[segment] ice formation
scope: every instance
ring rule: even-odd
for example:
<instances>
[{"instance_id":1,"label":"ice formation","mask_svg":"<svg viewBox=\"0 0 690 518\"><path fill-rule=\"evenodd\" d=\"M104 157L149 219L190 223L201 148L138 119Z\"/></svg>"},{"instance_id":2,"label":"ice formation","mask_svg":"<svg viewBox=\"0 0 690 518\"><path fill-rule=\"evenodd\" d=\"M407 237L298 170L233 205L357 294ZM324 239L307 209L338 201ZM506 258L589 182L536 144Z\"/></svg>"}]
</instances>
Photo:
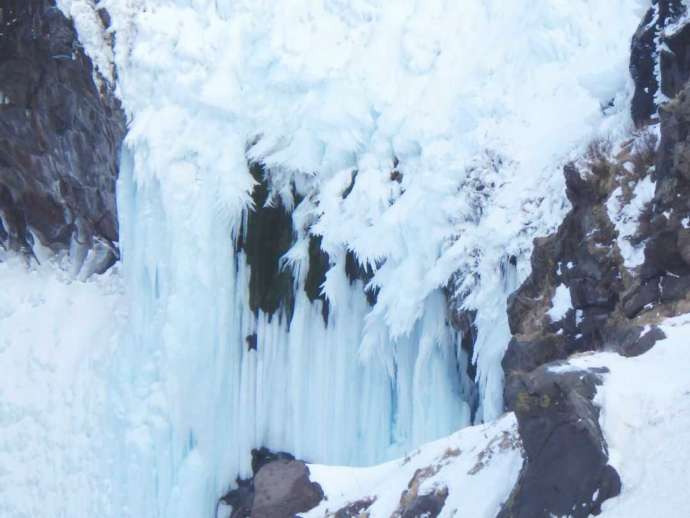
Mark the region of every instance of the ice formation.
<instances>
[{"instance_id":1,"label":"ice formation","mask_svg":"<svg viewBox=\"0 0 690 518\"><path fill-rule=\"evenodd\" d=\"M212 516L218 498L237 475L248 474L250 448L261 445L287 450L312 462L363 465L383 461L471 423L466 362L476 362L479 394L478 422L496 419L503 411L501 358L510 336L504 300L526 274L532 238L555 228L565 211L561 165L598 136L614 138L628 130L628 41L648 3L641 0L575 0L567 3L544 0L357 1L102 0L112 19L113 53L105 48L112 39L95 29L88 1L59 2L74 18L88 50L103 70L117 69L117 90L131 119L118 187L123 277L130 311L126 328L109 365L108 423L111 439L102 457L115 459L100 516L165 517ZM245 255L234 250L248 211L252 210L250 162L262 164L272 190L270 202L290 208L296 238L282 265L294 272L296 296L292 320L250 310L247 292L250 273ZM464 356L448 320L445 288L455 274L465 307L477 310L478 335L473 359ZM304 292L308 242L317 235L331 263L322 288L331 308L328 323ZM374 273L368 284L350 282L344 271L348 252ZM378 293L371 307L364 289Z\"/></svg>"}]
</instances>

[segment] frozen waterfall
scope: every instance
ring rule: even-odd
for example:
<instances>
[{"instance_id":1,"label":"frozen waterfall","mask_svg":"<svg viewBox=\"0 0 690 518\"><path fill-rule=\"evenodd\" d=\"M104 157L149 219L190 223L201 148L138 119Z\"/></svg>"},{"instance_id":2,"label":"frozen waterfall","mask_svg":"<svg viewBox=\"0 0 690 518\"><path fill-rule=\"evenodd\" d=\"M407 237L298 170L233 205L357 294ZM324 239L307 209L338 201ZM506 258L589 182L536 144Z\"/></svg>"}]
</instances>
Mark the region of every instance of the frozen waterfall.
<instances>
[{"instance_id":1,"label":"frozen waterfall","mask_svg":"<svg viewBox=\"0 0 690 518\"><path fill-rule=\"evenodd\" d=\"M112 52L99 48L97 22L86 0L61 0L102 68L117 67L117 90L131 119L118 186L122 262L129 305L129 322L114 362L115 383L110 390L114 469L111 501L128 503L122 516L166 518L213 515L215 503L236 477L249 475L250 448L266 445L320 463L364 465L382 461L469 424L475 409L477 420L491 420L503 413L501 360L510 335L505 311L506 297L528 273L533 238L553 230L565 212L561 166L582 151L592 139L627 132L628 41L646 5L642 0L575 1L523 0L334 1L106 0L115 36ZM269 206L288 208L294 240L278 265L291 271L294 297L290 311L258 312L250 305L251 264L238 246L249 211L260 211L251 198L256 182L247 164L261 164L270 187ZM447 292L453 275L465 307L476 312L477 337L472 358L449 323ZM316 302L306 294L310 239L318 237L329 260ZM366 280L347 278L348 256L372 272ZM469 361L477 365L476 388L467 375ZM375 305L366 296L377 293Z\"/></svg>"},{"instance_id":2,"label":"frozen waterfall","mask_svg":"<svg viewBox=\"0 0 690 518\"><path fill-rule=\"evenodd\" d=\"M393 339L374 318L361 281L351 283L345 273L345 254L328 269L328 283L334 291L327 323L322 316L321 301L311 302L303 289L304 279L297 279L294 310L289 326L285 314L272 316L250 310L248 285L250 272L244 253L234 253L234 239L241 221L222 217L213 201L213 188L200 173L194 189L172 193L138 169L150 167L146 149L131 142L125 151L118 188L123 262L132 299L130 324L121 354L119 406L130 409L123 425L127 427L125 450L130 457L126 483L133 508L146 509L145 516L186 516L199 505L212 506L234 475L249 476L250 449L261 446L287 451L307 460L346 465L368 465L392 458L422 443L448 434L470 423L470 410L464 390L467 357L457 356L456 335L446 320L446 299L440 291L428 298L422 316L408 335ZM365 358L360 350L364 337L377 341ZM152 492L160 495L157 503L146 499Z\"/></svg>"}]
</instances>

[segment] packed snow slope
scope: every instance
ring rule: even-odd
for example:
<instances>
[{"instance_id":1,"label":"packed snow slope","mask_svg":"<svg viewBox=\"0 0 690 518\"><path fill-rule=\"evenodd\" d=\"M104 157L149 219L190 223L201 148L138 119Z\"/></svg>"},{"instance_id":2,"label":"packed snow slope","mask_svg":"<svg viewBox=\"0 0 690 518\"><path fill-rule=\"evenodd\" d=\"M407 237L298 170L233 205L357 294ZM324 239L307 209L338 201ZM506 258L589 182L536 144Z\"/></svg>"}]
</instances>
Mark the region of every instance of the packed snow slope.
<instances>
[{"instance_id":1,"label":"packed snow slope","mask_svg":"<svg viewBox=\"0 0 690 518\"><path fill-rule=\"evenodd\" d=\"M600 419L607 443L611 462L621 475L623 486L621 496L605 502L601 516L606 518L660 516L682 516L690 504L690 495L680 488L688 483L687 465L690 460L688 444L690 425L690 377L686 374L690 359L690 319L687 314L667 320L660 326L668 338L658 342L649 352L635 358L624 358L614 353L605 353L581 356L569 362L574 366L582 368L605 367L610 370L594 401L602 408Z\"/></svg>"},{"instance_id":2,"label":"packed snow slope","mask_svg":"<svg viewBox=\"0 0 690 518\"><path fill-rule=\"evenodd\" d=\"M382 462L472 423L496 419L503 411L501 358L510 338L504 300L527 274L533 237L553 230L566 211L561 166L598 136L616 140L629 132L628 42L649 2L641 0L510 1L340 1L102 0L97 6L109 10L109 28L87 0L60 0L58 6L73 17L83 43L106 81L113 79L130 121L117 189L122 273L129 318L122 327L111 321L102 330L118 347L106 352L108 369L84 371L108 391L102 421L107 447L86 454L100 439L73 447L88 460L56 466L57 473L82 473L108 465L108 477L88 477L96 486L79 502L103 517L166 517L213 516L217 501L237 475L249 474L249 449L262 445L289 451L312 462L360 465ZM286 208L295 238L279 263L294 274L294 312L252 310L248 293L253 273L242 248L248 211ZM460 336L449 324L446 294L450 279L465 307L477 310L478 338L472 359L459 346ZM304 290L310 264L309 244L315 236L329 259L321 289L330 307L328 320L322 319L324 300L311 301ZM270 194L265 206L253 206L254 179L248 164L259 164ZM374 276L354 281L347 276L348 255ZM477 401L468 371L469 361L477 362ZM80 337L69 342L79 358L88 358ZM67 393L81 377L59 377ZM72 499L70 487L59 487L54 498ZM16 496L17 505L36 505ZM19 337L12 350L23 351Z\"/></svg>"}]
</instances>

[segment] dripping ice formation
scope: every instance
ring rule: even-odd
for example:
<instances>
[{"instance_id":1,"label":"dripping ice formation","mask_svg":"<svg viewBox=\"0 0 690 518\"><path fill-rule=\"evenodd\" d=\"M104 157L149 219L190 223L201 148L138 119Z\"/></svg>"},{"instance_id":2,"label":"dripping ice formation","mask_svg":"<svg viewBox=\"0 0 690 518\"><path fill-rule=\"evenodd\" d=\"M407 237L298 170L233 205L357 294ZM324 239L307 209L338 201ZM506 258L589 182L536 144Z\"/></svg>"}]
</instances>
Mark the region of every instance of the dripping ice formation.
<instances>
[{"instance_id":1,"label":"dripping ice formation","mask_svg":"<svg viewBox=\"0 0 690 518\"><path fill-rule=\"evenodd\" d=\"M457 372L451 333L444 320L445 304L440 295L429 300L428 316L417 324L409 336L384 346L396 348L394 375L376 360L361 362L358 350L366 316L370 308L362 289L350 289L344 270L331 273L330 281L343 283L342 297L332 308L326 328L320 308L310 303L303 289L298 291L289 333L285 321L249 310L247 268L243 253L235 257L227 223L215 217L215 205L202 198L192 211L207 224L188 226L185 212L177 222L161 218L164 192L157 184L136 185L132 172L146 168L146 155L126 152L120 179L118 199L122 217L122 257L138 267L127 269L127 284L135 289L128 340L122 350L124 408L134 409L144 423L128 423L128 427L147 432L127 447L134 457L130 466L156 466L149 479L129 476L127 495L141 494L141 506L148 505L146 497L162 487L164 494L177 484L176 477L199 479L199 471L210 473L202 502L211 507L228 482L228 472L248 476L250 449L262 445L290 451L304 458L318 458L341 464L370 464L469 423L469 410L464 402ZM179 503L197 500L183 493L164 511L163 516L188 516L190 511ZM151 426L147 421L162 410L161 406L175 410ZM256 350L247 348L246 336L257 334ZM166 225L184 226L189 232L171 232ZM427 348L428 359L420 360L420 345ZM144 516L154 516L158 507L145 508ZM200 258L213 259L214 268Z\"/></svg>"},{"instance_id":2,"label":"dripping ice formation","mask_svg":"<svg viewBox=\"0 0 690 518\"><path fill-rule=\"evenodd\" d=\"M216 501L236 475L249 475L249 449L261 445L289 451L312 462L363 465L385 460L472 423L496 419L503 411L501 358L510 336L505 315L505 298L527 274L532 238L556 227L566 209L560 167L595 137L620 135L628 130L628 42L648 2L637 0L551 2L546 0L430 1L235 2L216 0L103 0L111 15L118 91L131 120L118 186L122 263L130 317L112 361L109 424L114 439L107 454L116 460L104 515L160 517L212 516ZM247 163L261 163L273 192L271 202L290 208L296 239L283 264L295 273L295 306L292 321L250 311L247 290L250 273L245 255L234 251L247 211L251 211L254 183ZM331 308L327 325L304 291L310 237L318 235L331 263L322 288ZM456 332L450 327L446 295L451 277L466 309L476 309L478 334L473 359L460 349ZM109 67L86 1L62 0L59 6L73 16L89 52ZM366 288L378 291L376 304L369 306L362 281L351 284L344 272L348 251L375 273ZM466 362L476 362L479 403L473 410ZM517 269L500 267L510 255L516 257ZM247 347L246 337L256 333L256 351Z\"/></svg>"}]
</instances>

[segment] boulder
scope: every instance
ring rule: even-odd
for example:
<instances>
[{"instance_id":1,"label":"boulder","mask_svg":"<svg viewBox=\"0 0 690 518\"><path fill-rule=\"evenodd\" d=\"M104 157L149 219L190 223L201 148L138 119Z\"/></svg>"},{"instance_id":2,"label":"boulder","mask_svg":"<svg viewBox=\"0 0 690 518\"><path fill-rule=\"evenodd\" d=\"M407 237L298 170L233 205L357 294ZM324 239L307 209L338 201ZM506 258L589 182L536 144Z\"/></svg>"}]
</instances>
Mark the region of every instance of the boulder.
<instances>
[{"instance_id":1,"label":"boulder","mask_svg":"<svg viewBox=\"0 0 690 518\"><path fill-rule=\"evenodd\" d=\"M276 460L263 466L254 477L254 497L251 514L251 518L291 518L297 513L306 512L317 506L324 497L323 490L319 484L310 481L308 468L304 462L293 460Z\"/></svg>"},{"instance_id":2,"label":"boulder","mask_svg":"<svg viewBox=\"0 0 690 518\"><path fill-rule=\"evenodd\" d=\"M239 479L235 482L237 487L221 498L220 502L233 507L229 518L293 518L297 513L306 512L318 505L325 496L319 484L309 481L309 467L303 462L295 459L291 454L284 452L274 452L266 448L252 450L252 465L253 477L245 480Z\"/></svg>"},{"instance_id":3,"label":"boulder","mask_svg":"<svg viewBox=\"0 0 690 518\"><path fill-rule=\"evenodd\" d=\"M552 516L571 516L575 518L584 518L600 512L601 504L607 499L620 494L621 481L614 468L609 465L606 445L598 422L599 410L593 403L597 383L601 382L598 373L587 371L572 372L555 370L560 364L547 364L529 373L513 377L506 386L507 407L515 411L526 459L514 490L499 514L499 518L548 518Z\"/></svg>"}]
</instances>

